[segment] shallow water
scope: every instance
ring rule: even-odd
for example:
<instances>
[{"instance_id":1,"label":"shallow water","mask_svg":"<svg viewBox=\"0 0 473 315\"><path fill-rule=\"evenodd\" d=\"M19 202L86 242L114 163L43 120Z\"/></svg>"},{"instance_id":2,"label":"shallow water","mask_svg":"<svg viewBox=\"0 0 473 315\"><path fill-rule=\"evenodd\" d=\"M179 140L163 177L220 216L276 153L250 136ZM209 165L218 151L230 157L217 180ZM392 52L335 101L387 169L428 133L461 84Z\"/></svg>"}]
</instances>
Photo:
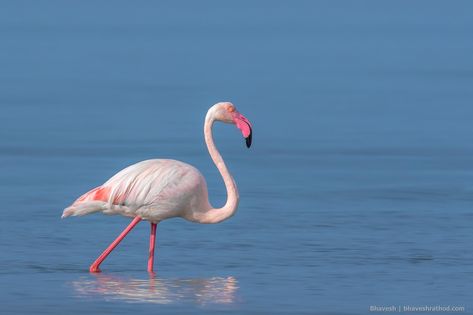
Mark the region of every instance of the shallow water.
<instances>
[{"instance_id":1,"label":"shallow water","mask_svg":"<svg viewBox=\"0 0 473 315\"><path fill-rule=\"evenodd\" d=\"M57 1L3 2L0 9L0 101L2 120L0 127L0 237L0 312L7 314L79 314L88 313L139 314L233 313L310 314L366 314L371 306L462 306L472 314L473 268L471 246L473 239L473 126L473 58L471 3L467 2L322 2L262 2L150 3L103 2L67 4ZM201 135L206 108L219 100L231 100L254 124L254 146L248 151L237 129L224 125L215 127L215 139L239 186L241 200L238 215L219 225L196 225L176 218L158 225L156 275L146 274L149 225L141 222L102 265L103 274L88 274L88 265L128 223L128 219L98 215L60 220L61 210L82 193L101 183L126 165L149 158L174 158L196 165L207 178L211 202L220 206L226 198L223 184L207 153Z\"/></svg>"}]
</instances>

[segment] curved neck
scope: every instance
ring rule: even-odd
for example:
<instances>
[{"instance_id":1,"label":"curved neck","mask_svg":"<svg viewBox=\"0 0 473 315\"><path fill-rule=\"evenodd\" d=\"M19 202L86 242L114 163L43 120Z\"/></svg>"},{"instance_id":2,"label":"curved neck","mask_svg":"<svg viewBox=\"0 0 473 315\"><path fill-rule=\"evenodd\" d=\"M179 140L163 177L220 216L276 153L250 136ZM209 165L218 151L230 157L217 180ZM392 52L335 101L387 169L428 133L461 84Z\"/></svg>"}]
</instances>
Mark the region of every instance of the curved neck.
<instances>
[{"instance_id":1,"label":"curved neck","mask_svg":"<svg viewBox=\"0 0 473 315\"><path fill-rule=\"evenodd\" d=\"M227 200L225 205L221 208L215 208L211 207L205 214L204 223L218 223L232 216L236 212L239 201L239 197L237 187L233 178L227 168L223 160L214 143L212 133L212 127L215 120L211 114L207 114L205 121L204 130L205 141L210 155L221 175L224 181L227 193Z\"/></svg>"}]
</instances>

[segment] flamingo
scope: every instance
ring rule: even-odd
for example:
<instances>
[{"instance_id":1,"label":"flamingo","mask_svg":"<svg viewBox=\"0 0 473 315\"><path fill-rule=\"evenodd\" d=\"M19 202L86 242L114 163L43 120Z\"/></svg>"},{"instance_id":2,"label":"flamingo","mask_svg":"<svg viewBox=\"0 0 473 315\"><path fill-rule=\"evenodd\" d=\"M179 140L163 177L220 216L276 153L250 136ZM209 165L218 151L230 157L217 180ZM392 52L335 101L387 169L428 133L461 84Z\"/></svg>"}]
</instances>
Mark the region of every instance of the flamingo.
<instances>
[{"instance_id":1,"label":"flamingo","mask_svg":"<svg viewBox=\"0 0 473 315\"><path fill-rule=\"evenodd\" d=\"M151 226L147 272L153 273L155 244L157 224L163 220L175 217L180 217L192 222L207 224L219 223L233 216L238 208L239 198L237 186L224 161L214 143L212 133L212 125L217 121L237 125L246 140L246 146L250 148L252 141L252 126L248 119L238 112L233 104L229 102L221 102L212 106L206 114L204 126L204 135L207 148L212 159L223 179L226 188L227 198L225 205L220 208L215 208L209 204L207 185L204 177L195 167L180 161L168 159L154 159L142 161L127 167L116 174L102 185L91 190L80 197L71 205L63 210L62 218L73 216L81 216L97 212L112 215L120 215L133 218L131 222L91 265L89 271L94 273L100 271L100 265L132 229L142 220L148 220Z\"/></svg>"}]
</instances>

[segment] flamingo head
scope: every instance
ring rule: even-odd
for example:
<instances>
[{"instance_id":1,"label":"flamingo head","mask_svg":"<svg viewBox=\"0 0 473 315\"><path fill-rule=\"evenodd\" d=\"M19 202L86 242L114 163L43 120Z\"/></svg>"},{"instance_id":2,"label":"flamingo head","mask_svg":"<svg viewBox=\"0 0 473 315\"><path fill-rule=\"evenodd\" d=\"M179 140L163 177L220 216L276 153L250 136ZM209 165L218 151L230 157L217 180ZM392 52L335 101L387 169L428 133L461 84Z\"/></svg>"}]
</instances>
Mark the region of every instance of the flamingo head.
<instances>
[{"instance_id":1,"label":"flamingo head","mask_svg":"<svg viewBox=\"0 0 473 315\"><path fill-rule=\"evenodd\" d=\"M229 102L221 102L216 104L209 110L209 114L211 114L215 120L221 121L225 123L234 124L241 132L246 141L246 147L250 148L252 141L252 126L250 122L247 118L237 111L235 106Z\"/></svg>"}]
</instances>

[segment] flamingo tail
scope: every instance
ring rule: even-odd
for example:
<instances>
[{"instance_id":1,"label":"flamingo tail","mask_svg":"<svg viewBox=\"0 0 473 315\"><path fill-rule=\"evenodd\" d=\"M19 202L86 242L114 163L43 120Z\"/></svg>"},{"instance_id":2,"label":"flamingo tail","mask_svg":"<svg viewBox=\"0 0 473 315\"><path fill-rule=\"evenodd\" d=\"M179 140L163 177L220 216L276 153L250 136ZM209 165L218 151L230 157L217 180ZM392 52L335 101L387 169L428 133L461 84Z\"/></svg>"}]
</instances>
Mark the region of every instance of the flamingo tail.
<instances>
[{"instance_id":1,"label":"flamingo tail","mask_svg":"<svg viewBox=\"0 0 473 315\"><path fill-rule=\"evenodd\" d=\"M72 205L68 207L64 210L61 218L65 218L71 216L81 216L105 210L108 206L107 201L109 195L110 189L106 187L99 186L86 193L77 199Z\"/></svg>"},{"instance_id":2,"label":"flamingo tail","mask_svg":"<svg viewBox=\"0 0 473 315\"><path fill-rule=\"evenodd\" d=\"M103 201L88 201L84 202L76 203L65 209L64 210L61 218L65 218L71 216L81 216L105 210L107 207L107 203Z\"/></svg>"}]
</instances>

